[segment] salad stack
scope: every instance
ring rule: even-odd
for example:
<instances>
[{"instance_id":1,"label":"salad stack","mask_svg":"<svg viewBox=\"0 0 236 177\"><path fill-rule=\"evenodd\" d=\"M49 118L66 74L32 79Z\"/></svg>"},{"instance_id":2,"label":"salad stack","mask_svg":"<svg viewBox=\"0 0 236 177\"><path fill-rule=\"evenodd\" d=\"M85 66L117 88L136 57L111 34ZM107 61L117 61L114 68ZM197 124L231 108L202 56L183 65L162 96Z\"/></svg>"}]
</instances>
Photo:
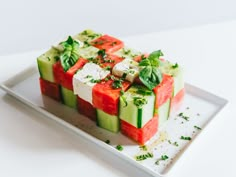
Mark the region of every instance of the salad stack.
<instances>
[{"instance_id":1,"label":"salad stack","mask_svg":"<svg viewBox=\"0 0 236 177\"><path fill-rule=\"evenodd\" d=\"M84 115L96 122L98 126L112 132L116 133L120 131L125 135L136 141L140 144L144 144L157 133L158 130L180 106L184 96L184 91L183 70L176 62L175 64L163 59L163 54L160 49L149 54L140 52L126 46L121 40L106 34L97 33L91 30L85 30L74 36L70 36L66 39L58 44L54 45L46 52L37 58L38 67L40 75L39 81L42 94L50 97L72 108L77 109L79 113Z\"/></svg>"}]
</instances>

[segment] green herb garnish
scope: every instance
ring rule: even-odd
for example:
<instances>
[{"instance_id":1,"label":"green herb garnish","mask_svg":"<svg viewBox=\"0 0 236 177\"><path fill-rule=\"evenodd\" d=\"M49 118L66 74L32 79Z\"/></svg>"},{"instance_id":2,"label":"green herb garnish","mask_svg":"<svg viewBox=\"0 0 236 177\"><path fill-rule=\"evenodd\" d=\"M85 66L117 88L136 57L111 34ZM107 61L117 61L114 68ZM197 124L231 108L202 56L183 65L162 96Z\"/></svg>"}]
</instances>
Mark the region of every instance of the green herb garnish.
<instances>
[{"instance_id":1,"label":"green herb garnish","mask_svg":"<svg viewBox=\"0 0 236 177\"><path fill-rule=\"evenodd\" d=\"M159 61L160 56L163 56L163 54L160 49L151 53L148 58L141 60L140 64L138 65L143 67L139 74L139 77L143 84L148 87L148 89L152 90L154 88L162 81L162 74L160 70L159 71L158 67L160 63L160 59Z\"/></svg>"},{"instance_id":2,"label":"green herb garnish","mask_svg":"<svg viewBox=\"0 0 236 177\"><path fill-rule=\"evenodd\" d=\"M178 147L180 145L175 141L173 144L169 139L168 141L169 145L170 144Z\"/></svg>"},{"instance_id":3,"label":"green herb garnish","mask_svg":"<svg viewBox=\"0 0 236 177\"><path fill-rule=\"evenodd\" d=\"M103 69L110 71L111 70L111 66L107 66Z\"/></svg>"},{"instance_id":4,"label":"green herb garnish","mask_svg":"<svg viewBox=\"0 0 236 177\"><path fill-rule=\"evenodd\" d=\"M159 159L154 163L157 165L159 165L160 161L164 161L168 159L169 157L166 155L162 155L160 159Z\"/></svg>"},{"instance_id":5,"label":"green herb garnish","mask_svg":"<svg viewBox=\"0 0 236 177\"><path fill-rule=\"evenodd\" d=\"M103 50L100 50L96 53L103 58L105 58L107 55L105 51L105 49L101 49Z\"/></svg>"},{"instance_id":6,"label":"green herb garnish","mask_svg":"<svg viewBox=\"0 0 236 177\"><path fill-rule=\"evenodd\" d=\"M133 102L138 108L142 108L143 105L147 104L147 100L143 97L135 97L133 98Z\"/></svg>"},{"instance_id":7,"label":"green herb garnish","mask_svg":"<svg viewBox=\"0 0 236 177\"><path fill-rule=\"evenodd\" d=\"M106 144L110 144L110 140L106 140L105 142Z\"/></svg>"},{"instance_id":8,"label":"green herb garnish","mask_svg":"<svg viewBox=\"0 0 236 177\"><path fill-rule=\"evenodd\" d=\"M79 57L79 53L78 51L79 47L79 43L77 41L73 40L73 39L70 35L67 40L61 43L60 43L63 47L64 49L61 55L60 54L60 58L61 64L65 72L76 63Z\"/></svg>"},{"instance_id":9,"label":"green herb garnish","mask_svg":"<svg viewBox=\"0 0 236 177\"><path fill-rule=\"evenodd\" d=\"M115 79L112 84L112 87L115 89L123 87L122 86L122 84L123 80L121 79Z\"/></svg>"},{"instance_id":10,"label":"green herb garnish","mask_svg":"<svg viewBox=\"0 0 236 177\"><path fill-rule=\"evenodd\" d=\"M146 145L141 145L143 146L139 146L140 149L144 151L147 151L148 149Z\"/></svg>"},{"instance_id":11,"label":"green herb garnish","mask_svg":"<svg viewBox=\"0 0 236 177\"><path fill-rule=\"evenodd\" d=\"M197 130L201 130L201 128L195 125L194 128L199 129Z\"/></svg>"},{"instance_id":12,"label":"green herb garnish","mask_svg":"<svg viewBox=\"0 0 236 177\"><path fill-rule=\"evenodd\" d=\"M136 156L136 161L140 161L145 160L148 158L152 158L153 156L153 154L149 152L146 154L144 154Z\"/></svg>"},{"instance_id":13,"label":"green herb garnish","mask_svg":"<svg viewBox=\"0 0 236 177\"><path fill-rule=\"evenodd\" d=\"M178 114L178 116L186 120L187 121L189 121L189 117L184 115L185 114L181 112L181 113Z\"/></svg>"},{"instance_id":14,"label":"green herb garnish","mask_svg":"<svg viewBox=\"0 0 236 177\"><path fill-rule=\"evenodd\" d=\"M178 63L176 63L173 65L172 66L173 69L178 68Z\"/></svg>"},{"instance_id":15,"label":"green herb garnish","mask_svg":"<svg viewBox=\"0 0 236 177\"><path fill-rule=\"evenodd\" d=\"M98 80L94 79L91 79L90 82L93 83L97 83L101 82L101 79L96 79Z\"/></svg>"},{"instance_id":16,"label":"green herb garnish","mask_svg":"<svg viewBox=\"0 0 236 177\"><path fill-rule=\"evenodd\" d=\"M117 150L122 151L123 150L123 146L121 145L117 145L116 148Z\"/></svg>"},{"instance_id":17,"label":"green herb garnish","mask_svg":"<svg viewBox=\"0 0 236 177\"><path fill-rule=\"evenodd\" d=\"M191 137L189 137L181 136L180 139L185 140L186 140L190 141L191 139Z\"/></svg>"}]
</instances>

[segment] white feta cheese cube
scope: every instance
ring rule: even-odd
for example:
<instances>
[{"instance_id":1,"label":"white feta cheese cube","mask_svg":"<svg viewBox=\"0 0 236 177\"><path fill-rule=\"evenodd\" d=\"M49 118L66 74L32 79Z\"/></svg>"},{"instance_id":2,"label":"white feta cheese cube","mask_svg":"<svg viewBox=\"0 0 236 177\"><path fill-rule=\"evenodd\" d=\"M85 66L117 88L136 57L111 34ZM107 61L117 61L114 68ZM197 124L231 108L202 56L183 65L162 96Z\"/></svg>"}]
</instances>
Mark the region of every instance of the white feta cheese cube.
<instances>
[{"instance_id":1,"label":"white feta cheese cube","mask_svg":"<svg viewBox=\"0 0 236 177\"><path fill-rule=\"evenodd\" d=\"M92 89L96 82L103 79L108 75L110 74L110 72L102 68L98 65L93 63L86 63L83 68L76 73L73 77L73 87L74 93L86 101L92 104Z\"/></svg>"},{"instance_id":2,"label":"white feta cheese cube","mask_svg":"<svg viewBox=\"0 0 236 177\"><path fill-rule=\"evenodd\" d=\"M139 70L138 62L134 61L131 59L124 59L124 60L115 65L112 70L112 73L117 76L122 77L125 75L126 75L125 79L131 82L133 82L136 77L138 76Z\"/></svg>"}]
</instances>

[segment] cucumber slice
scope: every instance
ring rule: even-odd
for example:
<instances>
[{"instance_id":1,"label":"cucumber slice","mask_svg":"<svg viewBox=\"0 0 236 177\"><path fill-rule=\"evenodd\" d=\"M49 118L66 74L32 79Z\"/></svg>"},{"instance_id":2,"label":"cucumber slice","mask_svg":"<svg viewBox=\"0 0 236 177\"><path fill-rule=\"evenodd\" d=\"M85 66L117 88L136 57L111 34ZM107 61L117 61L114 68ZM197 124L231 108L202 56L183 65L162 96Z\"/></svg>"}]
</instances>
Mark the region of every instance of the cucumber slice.
<instances>
[{"instance_id":1,"label":"cucumber slice","mask_svg":"<svg viewBox=\"0 0 236 177\"><path fill-rule=\"evenodd\" d=\"M173 76L174 80L174 86L173 93L173 97L181 90L184 88L184 83L183 72L183 68L177 65L175 65L171 63L168 61L163 61L162 63L161 61L160 70L163 72L161 73L167 74Z\"/></svg>"},{"instance_id":2,"label":"cucumber slice","mask_svg":"<svg viewBox=\"0 0 236 177\"><path fill-rule=\"evenodd\" d=\"M56 61L57 57L59 57L59 52L55 49L51 48L51 49L37 58L38 67L41 78L50 82L55 83L54 79L53 70L53 65Z\"/></svg>"},{"instance_id":3,"label":"cucumber slice","mask_svg":"<svg viewBox=\"0 0 236 177\"><path fill-rule=\"evenodd\" d=\"M87 46L89 47L85 47L79 48L79 54L82 58L87 59L93 58L97 57L98 54L97 54L99 50L98 48L91 46Z\"/></svg>"},{"instance_id":4,"label":"cucumber slice","mask_svg":"<svg viewBox=\"0 0 236 177\"><path fill-rule=\"evenodd\" d=\"M99 33L97 33L92 30L86 29L88 30L85 30L82 32L74 36L74 38L79 40L83 42L89 42L93 40L98 38L99 37L103 35Z\"/></svg>"},{"instance_id":5,"label":"cucumber slice","mask_svg":"<svg viewBox=\"0 0 236 177\"><path fill-rule=\"evenodd\" d=\"M109 114L99 109L97 109L97 125L100 127L110 131L116 133L118 132L120 128L120 124L118 116L112 115Z\"/></svg>"},{"instance_id":6,"label":"cucumber slice","mask_svg":"<svg viewBox=\"0 0 236 177\"><path fill-rule=\"evenodd\" d=\"M113 54L120 56L120 57L124 57L126 59L132 59L137 56L141 55L142 53L133 49L129 48L126 46L123 48L122 48Z\"/></svg>"},{"instance_id":7,"label":"cucumber slice","mask_svg":"<svg viewBox=\"0 0 236 177\"><path fill-rule=\"evenodd\" d=\"M160 127L168 120L170 109L170 99L169 99L157 109L158 117L159 121L158 126Z\"/></svg>"},{"instance_id":8,"label":"cucumber slice","mask_svg":"<svg viewBox=\"0 0 236 177\"><path fill-rule=\"evenodd\" d=\"M119 118L129 123L137 128L141 128L153 117L154 111L154 107L155 97L154 93L143 86L133 85L128 91L124 93L124 95L120 97L119 110Z\"/></svg>"},{"instance_id":9,"label":"cucumber slice","mask_svg":"<svg viewBox=\"0 0 236 177\"><path fill-rule=\"evenodd\" d=\"M61 89L62 101L65 105L69 106L69 107L77 109L77 99L76 95L74 95L73 91L68 89L61 86Z\"/></svg>"}]
</instances>

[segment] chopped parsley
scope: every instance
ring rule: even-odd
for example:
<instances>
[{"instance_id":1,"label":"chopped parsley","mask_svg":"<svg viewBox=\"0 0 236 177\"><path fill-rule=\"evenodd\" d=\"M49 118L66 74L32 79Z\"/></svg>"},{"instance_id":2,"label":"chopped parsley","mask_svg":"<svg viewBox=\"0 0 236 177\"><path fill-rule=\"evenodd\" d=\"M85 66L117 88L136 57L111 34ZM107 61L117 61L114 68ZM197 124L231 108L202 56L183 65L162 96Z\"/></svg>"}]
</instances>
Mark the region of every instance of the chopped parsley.
<instances>
[{"instance_id":1,"label":"chopped parsley","mask_svg":"<svg viewBox=\"0 0 236 177\"><path fill-rule=\"evenodd\" d=\"M149 102L146 101L148 100L143 97L135 97L133 99L133 103L139 108L143 108L141 107Z\"/></svg>"},{"instance_id":2,"label":"chopped parsley","mask_svg":"<svg viewBox=\"0 0 236 177\"><path fill-rule=\"evenodd\" d=\"M148 149L146 145L141 145L143 146L139 146L140 149L144 151L147 151Z\"/></svg>"},{"instance_id":3,"label":"chopped parsley","mask_svg":"<svg viewBox=\"0 0 236 177\"><path fill-rule=\"evenodd\" d=\"M122 84L123 80L121 79L115 79L112 84L112 87L115 89L123 87L122 86Z\"/></svg>"},{"instance_id":4,"label":"chopped parsley","mask_svg":"<svg viewBox=\"0 0 236 177\"><path fill-rule=\"evenodd\" d=\"M173 69L178 68L178 63L176 63L173 65L172 66Z\"/></svg>"},{"instance_id":5,"label":"chopped parsley","mask_svg":"<svg viewBox=\"0 0 236 177\"><path fill-rule=\"evenodd\" d=\"M90 81L92 83L97 83L101 82L101 79L97 79L97 80L92 78Z\"/></svg>"},{"instance_id":6,"label":"chopped parsley","mask_svg":"<svg viewBox=\"0 0 236 177\"><path fill-rule=\"evenodd\" d=\"M60 57L58 56L54 56L54 59L57 61L61 60L60 59Z\"/></svg>"},{"instance_id":7,"label":"chopped parsley","mask_svg":"<svg viewBox=\"0 0 236 177\"><path fill-rule=\"evenodd\" d=\"M160 164L160 161L164 161L170 158L166 155L162 155L161 158L156 161L155 164L158 165Z\"/></svg>"},{"instance_id":8,"label":"chopped parsley","mask_svg":"<svg viewBox=\"0 0 236 177\"><path fill-rule=\"evenodd\" d=\"M92 78L92 76L90 75L88 75L84 78Z\"/></svg>"},{"instance_id":9,"label":"chopped parsley","mask_svg":"<svg viewBox=\"0 0 236 177\"><path fill-rule=\"evenodd\" d=\"M50 57L47 57L48 61L52 60L50 58Z\"/></svg>"},{"instance_id":10,"label":"chopped parsley","mask_svg":"<svg viewBox=\"0 0 236 177\"><path fill-rule=\"evenodd\" d=\"M177 147L179 146L178 142L174 141L176 142L172 142L169 140L168 139L168 143Z\"/></svg>"},{"instance_id":11,"label":"chopped parsley","mask_svg":"<svg viewBox=\"0 0 236 177\"><path fill-rule=\"evenodd\" d=\"M116 148L117 150L122 151L123 150L123 146L121 145L117 145Z\"/></svg>"},{"instance_id":12,"label":"chopped parsley","mask_svg":"<svg viewBox=\"0 0 236 177\"><path fill-rule=\"evenodd\" d=\"M111 66L108 66L104 67L104 69L110 71L111 70Z\"/></svg>"},{"instance_id":13,"label":"chopped parsley","mask_svg":"<svg viewBox=\"0 0 236 177\"><path fill-rule=\"evenodd\" d=\"M110 144L110 140L106 140L105 142L106 144Z\"/></svg>"},{"instance_id":14,"label":"chopped parsley","mask_svg":"<svg viewBox=\"0 0 236 177\"><path fill-rule=\"evenodd\" d=\"M187 121L189 121L189 117L184 115L182 111L181 113L178 114L178 116L186 120Z\"/></svg>"},{"instance_id":15,"label":"chopped parsley","mask_svg":"<svg viewBox=\"0 0 236 177\"><path fill-rule=\"evenodd\" d=\"M181 136L180 139L185 140L186 140L190 141L191 139L191 137L189 137Z\"/></svg>"},{"instance_id":16,"label":"chopped parsley","mask_svg":"<svg viewBox=\"0 0 236 177\"><path fill-rule=\"evenodd\" d=\"M136 161L140 161L145 160L148 158L153 158L153 153L148 152L148 153L136 156Z\"/></svg>"},{"instance_id":17,"label":"chopped parsley","mask_svg":"<svg viewBox=\"0 0 236 177\"><path fill-rule=\"evenodd\" d=\"M111 46L113 46L117 44L117 42L115 41L111 43Z\"/></svg>"},{"instance_id":18,"label":"chopped parsley","mask_svg":"<svg viewBox=\"0 0 236 177\"><path fill-rule=\"evenodd\" d=\"M198 130L203 130L201 128L195 125L194 128L196 128Z\"/></svg>"},{"instance_id":19,"label":"chopped parsley","mask_svg":"<svg viewBox=\"0 0 236 177\"><path fill-rule=\"evenodd\" d=\"M105 49L101 49L103 50L100 50L96 53L103 58L105 58L107 55L105 51Z\"/></svg>"}]
</instances>

